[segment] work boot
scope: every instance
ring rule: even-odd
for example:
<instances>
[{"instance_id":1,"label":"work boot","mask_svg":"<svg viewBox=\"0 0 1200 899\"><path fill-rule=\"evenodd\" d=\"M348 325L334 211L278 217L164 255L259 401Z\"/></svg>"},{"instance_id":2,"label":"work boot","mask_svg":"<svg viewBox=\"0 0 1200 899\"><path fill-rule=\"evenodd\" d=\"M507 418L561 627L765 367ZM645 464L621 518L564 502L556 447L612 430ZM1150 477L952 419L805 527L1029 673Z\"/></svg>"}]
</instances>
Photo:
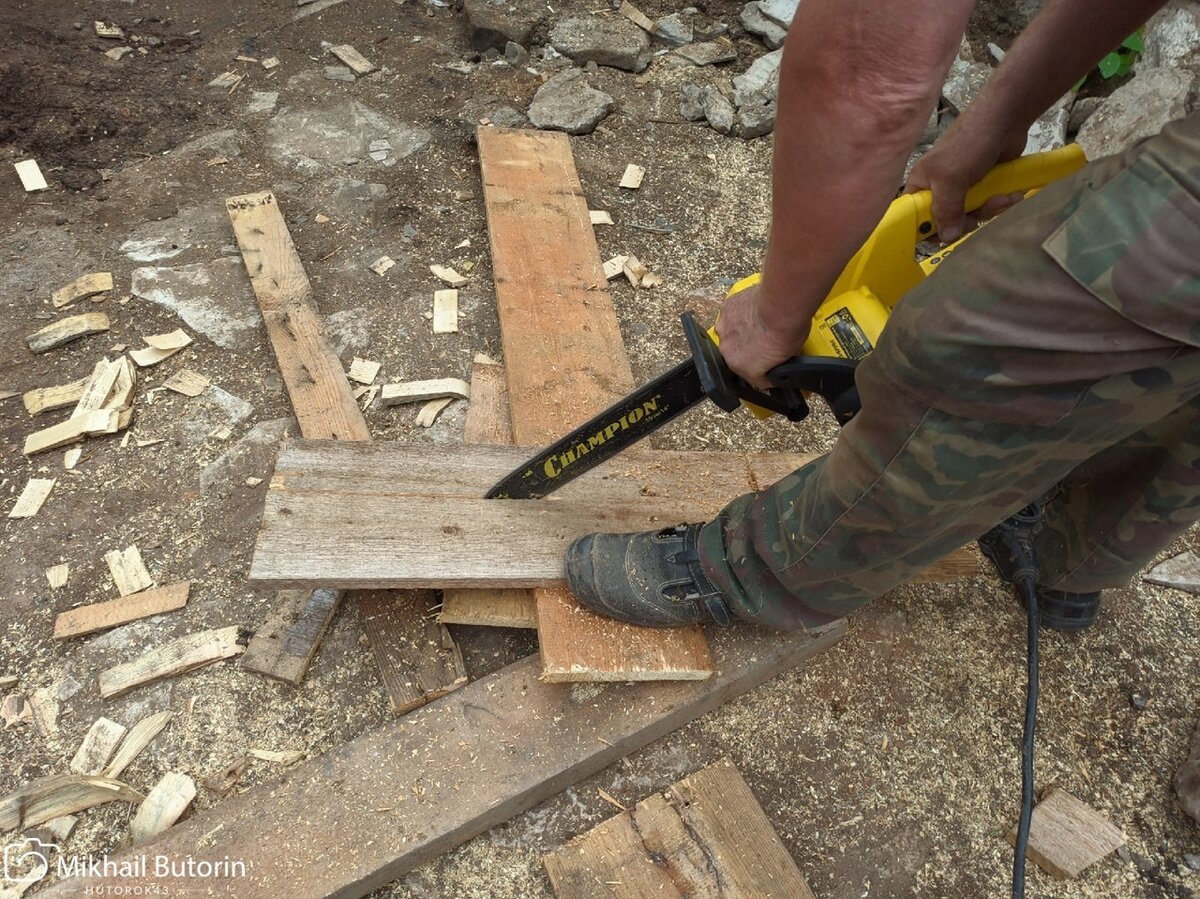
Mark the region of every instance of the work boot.
<instances>
[{"instance_id":1,"label":"work boot","mask_svg":"<svg viewBox=\"0 0 1200 899\"><path fill-rule=\"evenodd\" d=\"M652 532L633 534L592 534L577 539L566 551L567 582L583 606L599 614L637 625L653 627L682 627L710 620L722 626L729 624L730 612L723 595L707 578L700 567L697 547L700 524L687 524Z\"/></svg>"}]
</instances>

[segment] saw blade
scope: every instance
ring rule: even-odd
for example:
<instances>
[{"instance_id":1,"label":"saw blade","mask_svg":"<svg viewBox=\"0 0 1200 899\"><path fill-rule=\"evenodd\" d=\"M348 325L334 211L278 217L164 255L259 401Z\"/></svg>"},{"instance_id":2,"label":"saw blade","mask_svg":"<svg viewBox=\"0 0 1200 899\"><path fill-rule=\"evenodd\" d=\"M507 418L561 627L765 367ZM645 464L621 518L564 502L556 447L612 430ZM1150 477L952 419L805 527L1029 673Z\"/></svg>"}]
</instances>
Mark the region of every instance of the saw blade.
<instances>
[{"instance_id":1,"label":"saw blade","mask_svg":"<svg viewBox=\"0 0 1200 899\"><path fill-rule=\"evenodd\" d=\"M648 383L537 454L498 483L486 494L486 498L534 499L544 497L571 480L616 455L675 418L705 397L694 361L688 359Z\"/></svg>"}]
</instances>

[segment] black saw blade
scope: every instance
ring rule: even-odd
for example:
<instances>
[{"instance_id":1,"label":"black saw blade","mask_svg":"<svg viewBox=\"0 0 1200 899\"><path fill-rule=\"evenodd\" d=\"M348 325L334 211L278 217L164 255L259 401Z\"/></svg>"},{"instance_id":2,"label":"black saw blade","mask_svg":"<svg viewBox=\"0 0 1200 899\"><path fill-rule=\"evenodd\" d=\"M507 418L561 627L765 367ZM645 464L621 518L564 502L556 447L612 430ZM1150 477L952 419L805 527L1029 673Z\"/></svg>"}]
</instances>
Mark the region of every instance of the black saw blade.
<instances>
[{"instance_id":1,"label":"black saw blade","mask_svg":"<svg viewBox=\"0 0 1200 899\"><path fill-rule=\"evenodd\" d=\"M542 451L505 477L486 494L486 498L535 499L544 497L571 480L611 458L675 418L705 397L694 360L688 359L637 390Z\"/></svg>"}]
</instances>

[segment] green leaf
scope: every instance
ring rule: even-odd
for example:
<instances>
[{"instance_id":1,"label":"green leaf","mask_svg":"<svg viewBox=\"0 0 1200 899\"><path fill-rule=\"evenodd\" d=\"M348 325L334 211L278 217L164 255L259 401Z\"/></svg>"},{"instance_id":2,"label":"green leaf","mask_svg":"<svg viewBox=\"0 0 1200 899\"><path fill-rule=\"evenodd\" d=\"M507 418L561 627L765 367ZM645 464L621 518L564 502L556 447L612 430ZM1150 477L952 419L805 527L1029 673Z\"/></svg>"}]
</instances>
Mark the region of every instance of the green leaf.
<instances>
[{"instance_id":1,"label":"green leaf","mask_svg":"<svg viewBox=\"0 0 1200 899\"><path fill-rule=\"evenodd\" d=\"M1101 59L1098 65L1098 68L1103 78L1107 80L1117 75L1122 64L1122 60L1119 54L1115 52L1111 52Z\"/></svg>"},{"instance_id":2,"label":"green leaf","mask_svg":"<svg viewBox=\"0 0 1200 899\"><path fill-rule=\"evenodd\" d=\"M1136 53L1140 53L1144 51L1144 43L1142 34L1140 29L1128 37L1122 42L1121 46Z\"/></svg>"}]
</instances>

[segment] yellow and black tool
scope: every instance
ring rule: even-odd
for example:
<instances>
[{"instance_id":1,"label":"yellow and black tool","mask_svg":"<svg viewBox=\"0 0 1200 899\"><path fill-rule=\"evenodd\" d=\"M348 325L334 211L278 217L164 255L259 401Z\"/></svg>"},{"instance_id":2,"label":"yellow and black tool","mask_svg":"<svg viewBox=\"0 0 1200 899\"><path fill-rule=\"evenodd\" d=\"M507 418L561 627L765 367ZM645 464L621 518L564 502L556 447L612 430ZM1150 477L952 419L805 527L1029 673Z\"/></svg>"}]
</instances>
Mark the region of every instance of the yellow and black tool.
<instances>
[{"instance_id":1,"label":"yellow and black tool","mask_svg":"<svg viewBox=\"0 0 1200 899\"><path fill-rule=\"evenodd\" d=\"M936 234L930 191L920 191L894 199L874 232L850 260L815 315L803 353L767 372L774 387L764 392L735 375L721 359L715 329L704 332L689 312L681 317L692 356L544 450L504 478L486 495L490 498L539 498L616 454L707 397L729 412L744 404L760 419L777 413L797 422L809 413L807 397L815 393L825 397L838 421L845 424L859 409L853 374L858 362L872 351L896 303L971 235L966 235L925 260L917 260L916 243ZM1079 169L1087 161L1077 144L998 165L966 194L965 210L975 211L993 196L1034 191ZM730 296L760 282L758 273L733 285Z\"/></svg>"}]
</instances>

